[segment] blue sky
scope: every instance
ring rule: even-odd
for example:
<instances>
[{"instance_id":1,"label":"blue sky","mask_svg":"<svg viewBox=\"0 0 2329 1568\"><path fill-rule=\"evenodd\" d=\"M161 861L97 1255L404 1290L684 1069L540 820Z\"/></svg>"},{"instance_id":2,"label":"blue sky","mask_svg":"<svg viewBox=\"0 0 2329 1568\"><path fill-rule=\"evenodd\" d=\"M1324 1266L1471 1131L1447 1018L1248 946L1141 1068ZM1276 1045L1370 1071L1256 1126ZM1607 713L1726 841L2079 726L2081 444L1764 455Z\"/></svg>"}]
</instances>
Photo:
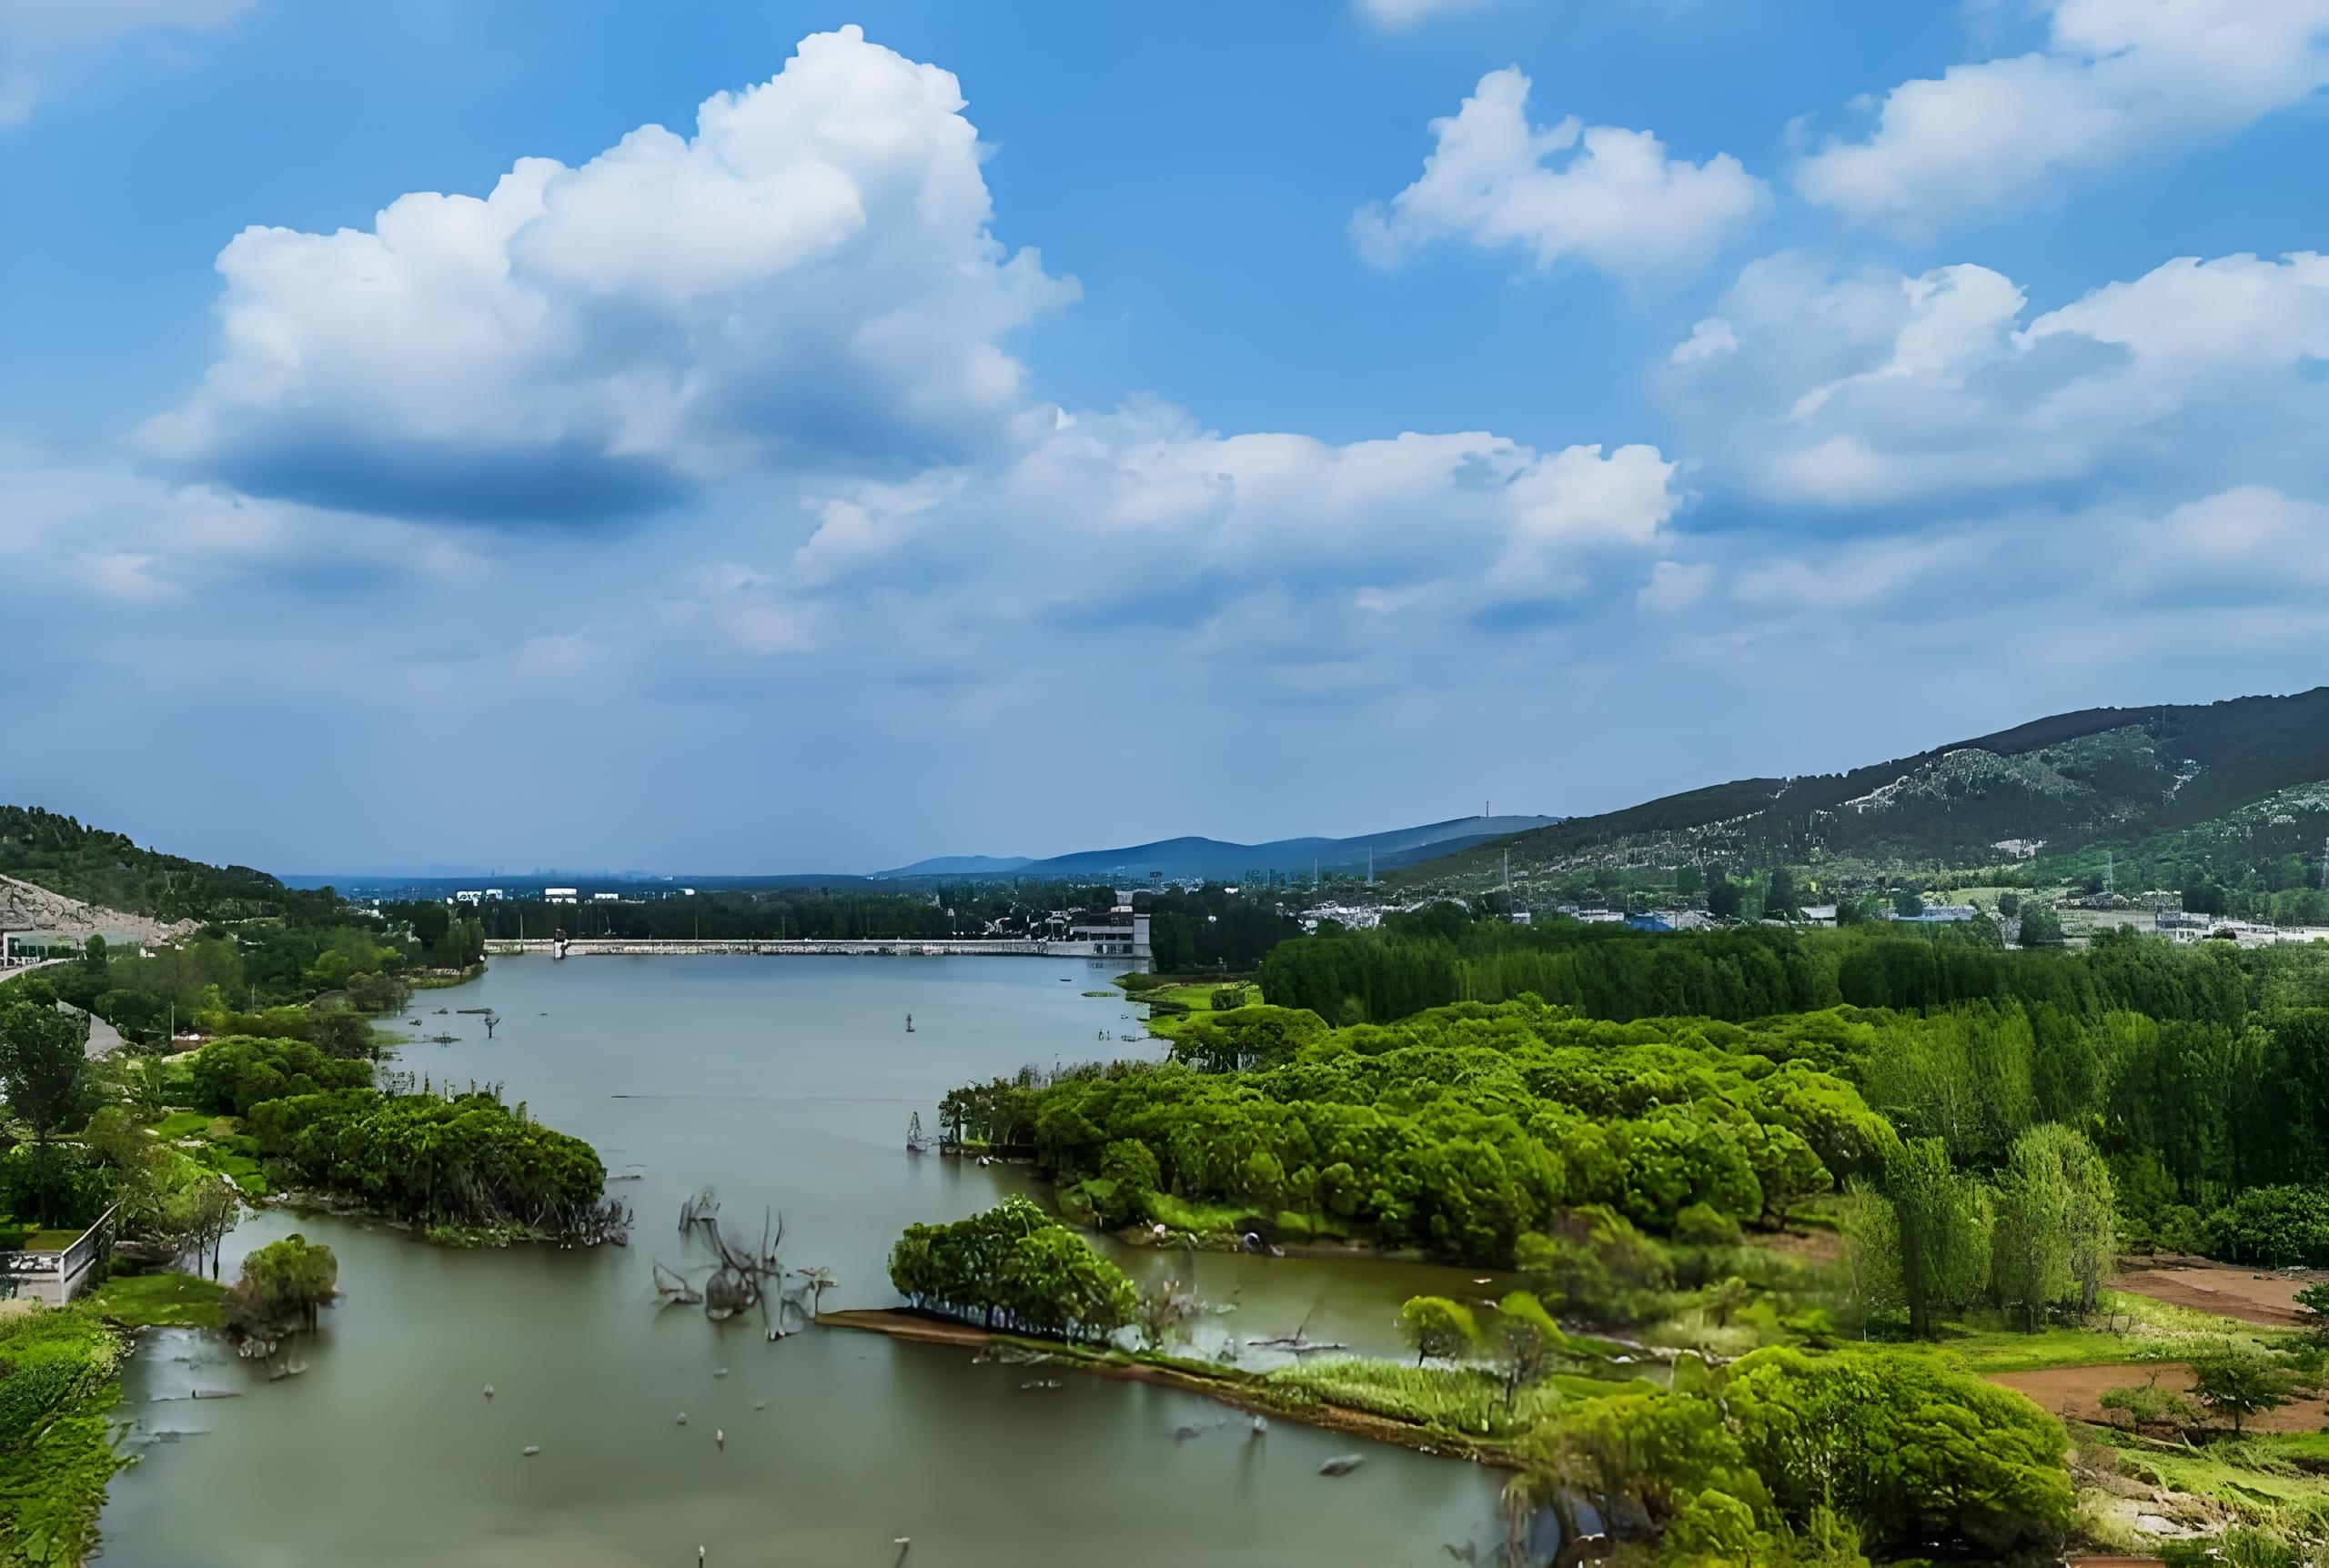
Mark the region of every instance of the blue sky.
<instances>
[{"instance_id":1,"label":"blue sky","mask_svg":"<svg viewBox=\"0 0 2329 1568\"><path fill-rule=\"evenodd\" d=\"M1191 831L1240 839L1362 831L1478 809L1586 812L1729 777L1834 769L2077 706L2199 700L2318 684L2328 646L2329 180L2329 0L1992 0L1880 8L1840 0L1290 0L1268 5L689 5L418 0L390 8L260 0L0 1L0 618L10 628L0 789L191 853L297 871L441 864L851 870L950 851L1044 853Z\"/></svg>"}]
</instances>

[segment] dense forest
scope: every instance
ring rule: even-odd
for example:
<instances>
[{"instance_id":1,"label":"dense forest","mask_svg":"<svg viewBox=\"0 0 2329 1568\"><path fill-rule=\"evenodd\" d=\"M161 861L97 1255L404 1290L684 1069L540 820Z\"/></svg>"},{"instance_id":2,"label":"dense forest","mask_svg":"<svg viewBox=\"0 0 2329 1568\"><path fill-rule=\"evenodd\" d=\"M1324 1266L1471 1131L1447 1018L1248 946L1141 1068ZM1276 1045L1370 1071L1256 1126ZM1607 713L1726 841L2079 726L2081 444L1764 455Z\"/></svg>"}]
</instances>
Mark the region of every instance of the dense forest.
<instances>
[{"instance_id":1,"label":"dense forest","mask_svg":"<svg viewBox=\"0 0 2329 1568\"><path fill-rule=\"evenodd\" d=\"M71 818L35 808L0 806L0 873L35 884L71 898L163 920L231 920L266 914L309 920L328 915L339 902L330 889L304 892L287 889L273 876L244 867L217 867L140 848L126 835L86 827Z\"/></svg>"},{"instance_id":2,"label":"dense forest","mask_svg":"<svg viewBox=\"0 0 2329 1568\"><path fill-rule=\"evenodd\" d=\"M1275 946L1259 966L1264 992L1273 1003L1308 1010L1336 1024L1391 1020L1460 1000L1499 1001L1529 994L1599 1019L1700 1015L1734 1021L1843 1005L1925 1010L1961 1001L2008 999L2061 1008L2084 1020L2122 1009L2159 1019L2239 1024L2269 986L2309 985L2316 969L2286 951L2242 952L2223 942L2182 949L2162 941L2101 940L2085 952L2056 948L2006 950L1988 922L1921 928L1878 922L1831 930L1755 926L1681 936L1638 932L1619 925L1557 921L1527 928L1474 916L1464 905L1444 902L1387 919L1376 931L1326 930Z\"/></svg>"}]
</instances>

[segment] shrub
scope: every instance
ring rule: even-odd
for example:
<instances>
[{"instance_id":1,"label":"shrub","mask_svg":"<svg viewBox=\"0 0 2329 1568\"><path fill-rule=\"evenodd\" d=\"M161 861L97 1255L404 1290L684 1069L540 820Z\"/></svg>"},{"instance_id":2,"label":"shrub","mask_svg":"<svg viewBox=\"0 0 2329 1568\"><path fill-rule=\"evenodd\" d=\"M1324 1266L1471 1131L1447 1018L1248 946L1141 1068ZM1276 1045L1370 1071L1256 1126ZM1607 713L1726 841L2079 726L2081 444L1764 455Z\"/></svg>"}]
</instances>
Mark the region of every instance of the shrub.
<instances>
[{"instance_id":1,"label":"shrub","mask_svg":"<svg viewBox=\"0 0 2329 1568\"><path fill-rule=\"evenodd\" d=\"M1134 1321L1138 1309L1138 1293L1127 1276L1031 1201L1014 1196L991 1211L952 1224L909 1226L892 1250L888 1268L893 1286L915 1304L983 1322L987 1327L1064 1339L1103 1339Z\"/></svg>"}]
</instances>

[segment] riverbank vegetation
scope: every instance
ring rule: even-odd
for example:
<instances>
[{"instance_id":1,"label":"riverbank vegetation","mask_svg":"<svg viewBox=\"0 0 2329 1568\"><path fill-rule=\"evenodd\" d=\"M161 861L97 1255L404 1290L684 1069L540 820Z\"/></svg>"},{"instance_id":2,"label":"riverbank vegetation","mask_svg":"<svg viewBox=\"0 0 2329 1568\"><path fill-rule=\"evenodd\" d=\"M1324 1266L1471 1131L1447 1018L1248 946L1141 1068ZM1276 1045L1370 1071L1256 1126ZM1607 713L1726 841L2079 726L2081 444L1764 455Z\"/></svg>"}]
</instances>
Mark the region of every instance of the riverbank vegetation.
<instances>
[{"instance_id":1,"label":"riverbank vegetation","mask_svg":"<svg viewBox=\"0 0 2329 1568\"><path fill-rule=\"evenodd\" d=\"M2191 1312L2113 1288L2122 1254L2167 1249L2260 1266L2329 1264L2329 956L2114 936L2082 950L2009 951L1981 932L1754 930L1676 937L1568 925L1533 931L1448 911L1280 943L1262 963L1263 1003L1196 1010L1173 1026L1168 1060L1036 1070L956 1091L941 1113L960 1140L1032 1155L1071 1220L1154 1239L1263 1249L1335 1240L1518 1271L1570 1353L1591 1332L1623 1334L1673 1368L1671 1382L1621 1393L1507 1374L1497 1345L1516 1317L1497 1302L1419 1297L1405 1318L1421 1366L1320 1363L1285 1374L1320 1398L1513 1444L1525 1497L1589 1500L1603 1520L1674 1562L1843 1561L1918 1554L2033 1562L2074 1537L2122 1548L2132 1542L2130 1495L2203 1535L2233 1523L2298 1551L2329 1544L2329 1494L2274 1481L2301 1462L2280 1432L2246 1430L2329 1384L2329 1357L2300 1333ZM2076 1392L2077 1466L2062 1422L1993 1379ZM2160 1433L2211 1455L2207 1465L2145 1459Z\"/></svg>"},{"instance_id":2,"label":"riverbank vegetation","mask_svg":"<svg viewBox=\"0 0 2329 1568\"><path fill-rule=\"evenodd\" d=\"M297 1332L315 1332L320 1309L337 1296L338 1261L331 1250L296 1233L247 1253L236 1283L225 1292L220 1306L221 1322L245 1354L270 1355L279 1342Z\"/></svg>"},{"instance_id":3,"label":"riverbank vegetation","mask_svg":"<svg viewBox=\"0 0 2329 1568\"><path fill-rule=\"evenodd\" d=\"M1104 1340L1132 1322L1138 1306L1137 1292L1123 1271L1091 1250L1077 1234L1025 1198L1014 1197L983 1213L951 1224L910 1226L892 1251L888 1269L893 1286L912 1303L1008 1332L1065 1340Z\"/></svg>"},{"instance_id":4,"label":"riverbank vegetation","mask_svg":"<svg viewBox=\"0 0 2329 1568\"><path fill-rule=\"evenodd\" d=\"M533 1121L523 1104L507 1105L494 1088L403 1084L404 1093L376 1089L369 1061L330 1059L303 1041L230 1039L207 1045L193 1057L190 1075L195 1110L238 1119L263 1168L291 1186L348 1199L447 1240L538 1238L588 1241L610 1239L628 1226L627 1210L605 1195L605 1166L589 1143Z\"/></svg>"},{"instance_id":5,"label":"riverbank vegetation","mask_svg":"<svg viewBox=\"0 0 2329 1568\"><path fill-rule=\"evenodd\" d=\"M112 1447L106 1412L119 1397L116 1373L124 1342L99 1316L82 1307L46 1309L32 1306L0 1318L0 1566L78 1563L95 1544L96 1520L108 1482L120 1462Z\"/></svg>"}]
</instances>

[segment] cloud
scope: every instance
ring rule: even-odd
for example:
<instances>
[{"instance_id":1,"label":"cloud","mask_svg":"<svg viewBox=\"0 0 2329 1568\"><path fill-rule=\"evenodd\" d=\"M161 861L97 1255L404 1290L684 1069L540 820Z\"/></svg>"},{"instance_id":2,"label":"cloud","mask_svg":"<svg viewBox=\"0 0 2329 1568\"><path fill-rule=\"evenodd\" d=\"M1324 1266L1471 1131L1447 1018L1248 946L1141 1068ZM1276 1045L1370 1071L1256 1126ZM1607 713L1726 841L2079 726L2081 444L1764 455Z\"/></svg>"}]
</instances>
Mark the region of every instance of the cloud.
<instances>
[{"instance_id":1,"label":"cloud","mask_svg":"<svg viewBox=\"0 0 2329 1568\"><path fill-rule=\"evenodd\" d=\"M1790 254L1750 263L1722 303L1739 347L1729 354L1674 356L1673 383L1708 444L1749 487L1778 500L1841 508L1893 505L1952 495L2092 478L2109 468L2190 486L2223 486L2258 464L2318 477L2314 445L2302 437L2327 410L2317 367L2329 357L2329 257L2301 252L2274 261L2248 255L2173 260L2133 280L2109 284L2056 309L2031 317L2024 290L2000 272L1972 265L1948 266L1912 276L1873 268L1840 276Z\"/></svg>"},{"instance_id":2,"label":"cloud","mask_svg":"<svg viewBox=\"0 0 2329 1568\"><path fill-rule=\"evenodd\" d=\"M1485 8L1493 0L1354 0L1355 8L1365 18L1377 26L1389 31L1401 31L1440 17Z\"/></svg>"},{"instance_id":3,"label":"cloud","mask_svg":"<svg viewBox=\"0 0 2329 1568\"><path fill-rule=\"evenodd\" d=\"M1923 226L2029 196L2058 191L2073 176L2224 141L2263 116L2300 102L2329 83L2329 0L2040 0L2050 25L2042 51L1951 67L1940 78L1904 82L1884 95L1874 128L1862 139L1830 142L1802 163L1797 183L1805 197L1859 219L1896 219Z\"/></svg>"},{"instance_id":4,"label":"cloud","mask_svg":"<svg viewBox=\"0 0 2329 1568\"><path fill-rule=\"evenodd\" d=\"M256 0L0 0L0 59L11 67L0 80L0 134L30 121L54 77L84 69L107 47L140 32L201 34L224 30L251 8Z\"/></svg>"},{"instance_id":5,"label":"cloud","mask_svg":"<svg viewBox=\"0 0 2329 1568\"><path fill-rule=\"evenodd\" d=\"M1732 590L1739 603L1758 608L1839 612L1863 609L1889 601L1936 571L1963 565L1985 553L1984 541L1966 537L1888 538L1853 543L1817 559L1789 558L1775 558L1741 572Z\"/></svg>"},{"instance_id":6,"label":"cloud","mask_svg":"<svg viewBox=\"0 0 2329 1568\"><path fill-rule=\"evenodd\" d=\"M766 465L816 471L912 467L983 450L1025 402L1023 367L1000 345L1016 327L1074 297L1074 284L1047 275L1033 250L1009 251L993 237L980 147L954 76L867 43L854 26L811 37L771 81L704 101L691 139L648 125L580 167L523 158L484 197L416 192L390 203L369 230L245 229L222 253L221 349L193 394L138 433L142 450L183 472L318 506L442 519L580 521L668 506L714 477Z\"/></svg>"},{"instance_id":7,"label":"cloud","mask_svg":"<svg viewBox=\"0 0 2329 1568\"><path fill-rule=\"evenodd\" d=\"M2175 507L2155 519L2136 518L2107 525L2112 548L2104 558L2106 581L2126 595L2144 600L2233 604L2312 599L2329 588L2329 505L2289 497L2265 486L2242 486Z\"/></svg>"},{"instance_id":8,"label":"cloud","mask_svg":"<svg viewBox=\"0 0 2329 1568\"><path fill-rule=\"evenodd\" d=\"M106 599L145 602L196 596L237 581L296 581L310 588L418 578L441 581L472 575L483 566L477 555L434 530L398 521L342 514L244 496L215 486L171 484L119 468L69 461L25 447L0 442L0 561L17 582Z\"/></svg>"},{"instance_id":9,"label":"cloud","mask_svg":"<svg viewBox=\"0 0 2329 1568\"><path fill-rule=\"evenodd\" d=\"M1585 125L1574 116L1549 128L1532 126L1527 115L1530 81L1515 66L1487 74L1455 116L1430 122L1435 146L1417 180L1386 203L1373 203L1354 214L1350 233L1362 256L1376 266L1393 268L1432 243L1455 238L1486 250L1521 246L1543 266L1574 257L1617 275L1699 260L1764 210L1769 197L1766 186L1725 153L1699 164L1671 156L1652 133Z\"/></svg>"},{"instance_id":10,"label":"cloud","mask_svg":"<svg viewBox=\"0 0 2329 1568\"><path fill-rule=\"evenodd\" d=\"M795 579L812 585L988 583L1000 576L1020 585L1013 599L1043 614L1092 617L1268 579L1345 594L1447 583L1474 600L1568 593L1601 562L1654 550L1679 503L1674 465L1650 447L1577 445L1548 452L1486 433L1414 434L1336 445L1288 432L1221 436L1167 405L1138 401L1111 413L1031 416L1015 457L988 472L937 475L912 487L864 485L818 502L818 527L792 559Z\"/></svg>"},{"instance_id":11,"label":"cloud","mask_svg":"<svg viewBox=\"0 0 2329 1568\"><path fill-rule=\"evenodd\" d=\"M1636 602L1640 608L1661 613L1671 613L1689 608L1701 601L1712 585L1715 568L1709 563L1689 564L1670 560L1654 562L1648 581L1637 592Z\"/></svg>"},{"instance_id":12,"label":"cloud","mask_svg":"<svg viewBox=\"0 0 2329 1568\"><path fill-rule=\"evenodd\" d=\"M1724 354L1736 352L1739 345L1729 322L1720 317L1709 317L1696 323L1689 337L1675 347L1669 354L1669 363L1676 366L1687 366Z\"/></svg>"}]
</instances>

